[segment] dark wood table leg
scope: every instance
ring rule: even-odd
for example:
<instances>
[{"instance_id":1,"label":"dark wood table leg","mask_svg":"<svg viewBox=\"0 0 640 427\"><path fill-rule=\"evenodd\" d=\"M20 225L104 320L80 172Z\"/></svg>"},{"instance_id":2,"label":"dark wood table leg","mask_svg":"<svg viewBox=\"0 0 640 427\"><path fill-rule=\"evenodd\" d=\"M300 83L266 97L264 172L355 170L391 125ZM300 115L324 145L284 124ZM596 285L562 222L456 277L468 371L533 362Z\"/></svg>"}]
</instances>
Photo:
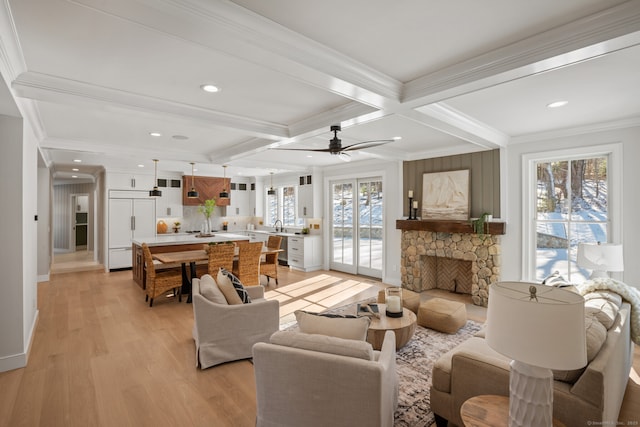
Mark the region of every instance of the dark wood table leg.
<instances>
[{"instance_id":1,"label":"dark wood table leg","mask_svg":"<svg viewBox=\"0 0 640 427\"><path fill-rule=\"evenodd\" d=\"M189 284L188 287L189 295L188 293L187 303L191 303L192 301L192 280L197 277L196 262L191 262L190 265L190 270L191 276L189 280L188 279Z\"/></svg>"},{"instance_id":2,"label":"dark wood table leg","mask_svg":"<svg viewBox=\"0 0 640 427\"><path fill-rule=\"evenodd\" d=\"M186 263L182 263L181 266L182 277L182 281L181 294L186 294L188 295L186 303L191 303L191 282L189 276L187 272Z\"/></svg>"}]
</instances>

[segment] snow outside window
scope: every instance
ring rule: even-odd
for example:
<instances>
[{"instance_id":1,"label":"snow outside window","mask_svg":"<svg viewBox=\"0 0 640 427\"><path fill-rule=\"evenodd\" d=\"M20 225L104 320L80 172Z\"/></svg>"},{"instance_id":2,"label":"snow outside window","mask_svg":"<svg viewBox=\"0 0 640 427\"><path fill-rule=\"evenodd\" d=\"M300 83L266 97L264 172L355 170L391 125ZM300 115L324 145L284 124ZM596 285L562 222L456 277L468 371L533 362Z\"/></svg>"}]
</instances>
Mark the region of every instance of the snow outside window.
<instances>
[{"instance_id":1,"label":"snow outside window","mask_svg":"<svg viewBox=\"0 0 640 427\"><path fill-rule=\"evenodd\" d=\"M529 273L529 278L539 282L557 270L568 282L579 283L590 277L591 271L579 267L576 262L578 243L615 242L614 234L618 234L619 221L610 214L620 210L616 208L612 209L612 194L616 193L611 185L617 178L612 178L612 172L616 167L610 152L582 155L579 151L589 151L583 149L573 153L564 152L542 158L529 160L527 176L525 180L527 200L525 212L529 213L530 219L524 223L530 226L526 233L529 238L525 245L525 255L530 261L524 271Z\"/></svg>"}]
</instances>

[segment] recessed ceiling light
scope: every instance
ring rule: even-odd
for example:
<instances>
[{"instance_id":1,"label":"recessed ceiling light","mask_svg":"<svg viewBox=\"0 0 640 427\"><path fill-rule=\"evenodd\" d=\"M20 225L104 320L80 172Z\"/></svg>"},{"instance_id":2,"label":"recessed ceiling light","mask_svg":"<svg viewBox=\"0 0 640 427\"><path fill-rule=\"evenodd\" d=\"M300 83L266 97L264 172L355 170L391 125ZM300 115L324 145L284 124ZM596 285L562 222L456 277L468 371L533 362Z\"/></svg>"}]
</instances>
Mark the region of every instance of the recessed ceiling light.
<instances>
[{"instance_id":1,"label":"recessed ceiling light","mask_svg":"<svg viewBox=\"0 0 640 427\"><path fill-rule=\"evenodd\" d=\"M203 91L210 93L214 93L219 92L220 89L216 86L212 84L205 84L200 86Z\"/></svg>"},{"instance_id":2,"label":"recessed ceiling light","mask_svg":"<svg viewBox=\"0 0 640 427\"><path fill-rule=\"evenodd\" d=\"M78 178L78 176L77 175L73 175L70 177L74 178Z\"/></svg>"},{"instance_id":3,"label":"recessed ceiling light","mask_svg":"<svg viewBox=\"0 0 640 427\"><path fill-rule=\"evenodd\" d=\"M158 132L150 132L149 135L154 137L158 137L162 136L162 134Z\"/></svg>"},{"instance_id":4,"label":"recessed ceiling light","mask_svg":"<svg viewBox=\"0 0 640 427\"><path fill-rule=\"evenodd\" d=\"M311 158L314 156L310 155L306 155L307 158Z\"/></svg>"},{"instance_id":5,"label":"recessed ceiling light","mask_svg":"<svg viewBox=\"0 0 640 427\"><path fill-rule=\"evenodd\" d=\"M77 168L72 168L72 171L77 172L80 170Z\"/></svg>"},{"instance_id":6,"label":"recessed ceiling light","mask_svg":"<svg viewBox=\"0 0 640 427\"><path fill-rule=\"evenodd\" d=\"M557 108L562 107L568 104L568 101L564 101L557 101L547 104L547 107L550 108Z\"/></svg>"},{"instance_id":7,"label":"recessed ceiling light","mask_svg":"<svg viewBox=\"0 0 640 427\"><path fill-rule=\"evenodd\" d=\"M139 169L140 168L144 168L146 166L143 164L138 164Z\"/></svg>"},{"instance_id":8,"label":"recessed ceiling light","mask_svg":"<svg viewBox=\"0 0 640 427\"><path fill-rule=\"evenodd\" d=\"M400 140L403 138L400 136L396 136L391 139L395 140Z\"/></svg>"},{"instance_id":9,"label":"recessed ceiling light","mask_svg":"<svg viewBox=\"0 0 640 427\"><path fill-rule=\"evenodd\" d=\"M80 163L83 161L80 159L74 159L73 162Z\"/></svg>"},{"instance_id":10,"label":"recessed ceiling light","mask_svg":"<svg viewBox=\"0 0 640 427\"><path fill-rule=\"evenodd\" d=\"M182 135L173 135L172 138L178 140L188 140L189 138L188 136Z\"/></svg>"}]
</instances>

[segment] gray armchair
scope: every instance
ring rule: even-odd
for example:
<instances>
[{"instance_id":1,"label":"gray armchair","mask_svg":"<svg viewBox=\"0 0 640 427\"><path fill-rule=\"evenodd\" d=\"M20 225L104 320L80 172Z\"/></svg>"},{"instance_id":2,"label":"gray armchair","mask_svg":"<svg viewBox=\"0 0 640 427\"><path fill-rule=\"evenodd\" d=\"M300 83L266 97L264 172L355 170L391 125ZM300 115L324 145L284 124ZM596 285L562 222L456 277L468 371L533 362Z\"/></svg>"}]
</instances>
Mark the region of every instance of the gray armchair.
<instances>
[{"instance_id":1,"label":"gray armchair","mask_svg":"<svg viewBox=\"0 0 640 427\"><path fill-rule=\"evenodd\" d=\"M367 342L295 332L277 332L272 338L270 343L258 343L253 348L253 359L256 382L257 414L256 426L261 427L296 427L355 426L392 427L398 396L398 381L395 356L395 334L387 330L381 351L374 351ZM286 343L276 339L284 334L298 334L300 339L287 337ZM362 344L369 345L368 351Z\"/></svg>"},{"instance_id":2,"label":"gray armchair","mask_svg":"<svg viewBox=\"0 0 640 427\"><path fill-rule=\"evenodd\" d=\"M252 302L247 304L231 305L218 304L210 301L203 296L200 291L200 279L194 278L192 285L194 319L193 336L196 347L196 365L203 369L226 362L250 358L252 357L252 346L259 342L268 342L271 335L279 329L279 301L264 299L264 289L260 286L245 287Z\"/></svg>"}]
</instances>

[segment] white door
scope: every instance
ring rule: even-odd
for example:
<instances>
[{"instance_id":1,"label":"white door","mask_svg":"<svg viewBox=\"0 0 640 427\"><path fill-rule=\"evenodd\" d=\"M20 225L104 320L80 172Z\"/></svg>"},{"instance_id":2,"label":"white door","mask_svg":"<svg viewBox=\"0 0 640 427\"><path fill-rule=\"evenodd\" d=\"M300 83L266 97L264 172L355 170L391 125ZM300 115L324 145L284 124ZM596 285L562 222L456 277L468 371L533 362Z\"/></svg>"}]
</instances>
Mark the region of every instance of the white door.
<instances>
[{"instance_id":1,"label":"white door","mask_svg":"<svg viewBox=\"0 0 640 427\"><path fill-rule=\"evenodd\" d=\"M361 274L374 277L382 277L383 251L384 246L382 229L383 219L383 201L382 182L381 178L366 179L362 178L331 182L332 218L331 226L332 244L330 250L331 261L330 265L332 269L354 274Z\"/></svg>"},{"instance_id":2,"label":"white door","mask_svg":"<svg viewBox=\"0 0 640 427\"><path fill-rule=\"evenodd\" d=\"M133 223L133 199L109 199L109 248L116 248L129 247L131 243Z\"/></svg>"}]
</instances>

